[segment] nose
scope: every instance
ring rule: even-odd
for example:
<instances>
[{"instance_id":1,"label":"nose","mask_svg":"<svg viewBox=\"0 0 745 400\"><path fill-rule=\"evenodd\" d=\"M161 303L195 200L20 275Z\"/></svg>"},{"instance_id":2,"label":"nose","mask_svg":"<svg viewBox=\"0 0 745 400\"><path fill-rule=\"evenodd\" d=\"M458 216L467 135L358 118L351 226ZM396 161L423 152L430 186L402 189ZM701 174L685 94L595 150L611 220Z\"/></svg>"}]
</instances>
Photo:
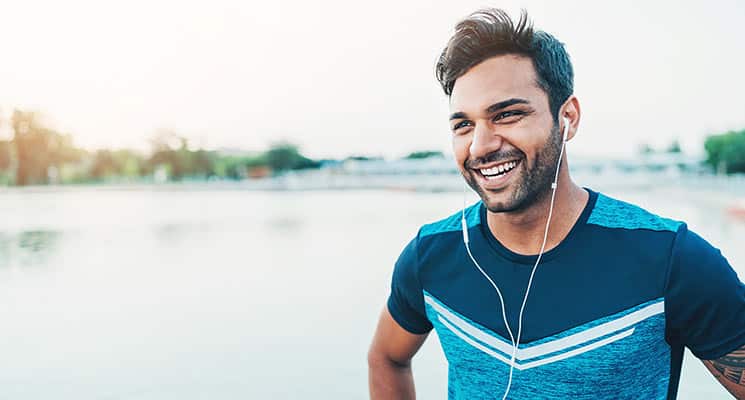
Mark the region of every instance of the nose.
<instances>
[{"instance_id":1,"label":"nose","mask_svg":"<svg viewBox=\"0 0 745 400\"><path fill-rule=\"evenodd\" d=\"M477 124L474 128L472 140L469 150L471 159L477 159L485 156L500 149L503 142L502 136L497 133L488 124L482 123L484 124Z\"/></svg>"}]
</instances>

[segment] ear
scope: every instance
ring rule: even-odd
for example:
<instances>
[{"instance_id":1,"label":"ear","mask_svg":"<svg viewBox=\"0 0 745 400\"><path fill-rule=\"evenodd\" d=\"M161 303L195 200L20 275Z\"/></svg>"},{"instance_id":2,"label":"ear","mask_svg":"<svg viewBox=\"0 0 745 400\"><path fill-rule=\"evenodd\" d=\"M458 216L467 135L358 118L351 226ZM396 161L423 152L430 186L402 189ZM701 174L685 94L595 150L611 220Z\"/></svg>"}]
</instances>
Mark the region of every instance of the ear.
<instances>
[{"instance_id":1,"label":"ear","mask_svg":"<svg viewBox=\"0 0 745 400\"><path fill-rule=\"evenodd\" d=\"M575 95L571 95L565 102L559 110L559 119L566 118L568 119L570 127L569 126L569 131L567 136L567 140L571 140L575 135L577 131L579 125L581 113L579 101Z\"/></svg>"}]
</instances>

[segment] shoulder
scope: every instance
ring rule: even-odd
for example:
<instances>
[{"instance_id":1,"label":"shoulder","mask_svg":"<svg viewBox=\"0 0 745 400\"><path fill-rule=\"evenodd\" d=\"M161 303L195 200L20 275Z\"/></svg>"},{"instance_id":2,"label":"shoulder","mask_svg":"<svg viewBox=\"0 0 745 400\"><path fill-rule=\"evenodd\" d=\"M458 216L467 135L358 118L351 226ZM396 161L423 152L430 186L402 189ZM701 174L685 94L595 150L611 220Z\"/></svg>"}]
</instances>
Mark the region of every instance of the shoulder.
<instances>
[{"instance_id":1,"label":"shoulder","mask_svg":"<svg viewBox=\"0 0 745 400\"><path fill-rule=\"evenodd\" d=\"M417 233L402 251L396 263L396 270L400 276L416 277L417 282L422 270L429 270L447 264L446 260L448 256L452 256L459 247L463 245L462 226L461 221L464 215L469 228L477 226L480 222L480 209L481 203L477 202L469 207L457 211L446 217L421 225Z\"/></svg>"},{"instance_id":2,"label":"shoulder","mask_svg":"<svg viewBox=\"0 0 745 400\"><path fill-rule=\"evenodd\" d=\"M419 231L418 237L421 239L427 237L454 232L460 232L462 229L462 218L465 217L467 225L470 228L479 224L480 222L480 210L481 202L479 201L463 210L459 210L449 216L433 222L422 225Z\"/></svg>"},{"instance_id":3,"label":"shoulder","mask_svg":"<svg viewBox=\"0 0 745 400\"><path fill-rule=\"evenodd\" d=\"M633 230L643 230L667 232L677 232L684 224L683 222L663 217L646 210L639 206L607 196L601 193L597 193L597 198L586 224L610 228Z\"/></svg>"},{"instance_id":4,"label":"shoulder","mask_svg":"<svg viewBox=\"0 0 745 400\"><path fill-rule=\"evenodd\" d=\"M673 258L674 266L678 268L684 268L694 272L693 276L699 273L709 275L715 271L727 273L732 272L727 261L723 256L720 250L696 233L688 229L687 225L683 225L679 231L673 247Z\"/></svg>"}]
</instances>

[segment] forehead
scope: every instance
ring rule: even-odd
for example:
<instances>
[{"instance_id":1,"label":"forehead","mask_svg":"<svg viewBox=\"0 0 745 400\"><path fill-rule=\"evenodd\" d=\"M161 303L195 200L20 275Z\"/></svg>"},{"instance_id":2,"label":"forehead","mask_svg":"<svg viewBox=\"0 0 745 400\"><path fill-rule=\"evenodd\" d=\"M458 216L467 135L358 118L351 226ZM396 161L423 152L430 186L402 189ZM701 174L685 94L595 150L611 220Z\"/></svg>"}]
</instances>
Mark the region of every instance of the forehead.
<instances>
[{"instance_id":1,"label":"forehead","mask_svg":"<svg viewBox=\"0 0 745 400\"><path fill-rule=\"evenodd\" d=\"M547 103L547 98L544 92L537 84L537 78L533 64L529 58L513 55L504 55L490 58L476 65L456 80L450 98L450 108L452 112L460 111L470 115L480 113L490 105L511 98L522 98L534 103L540 103L544 98Z\"/></svg>"}]
</instances>

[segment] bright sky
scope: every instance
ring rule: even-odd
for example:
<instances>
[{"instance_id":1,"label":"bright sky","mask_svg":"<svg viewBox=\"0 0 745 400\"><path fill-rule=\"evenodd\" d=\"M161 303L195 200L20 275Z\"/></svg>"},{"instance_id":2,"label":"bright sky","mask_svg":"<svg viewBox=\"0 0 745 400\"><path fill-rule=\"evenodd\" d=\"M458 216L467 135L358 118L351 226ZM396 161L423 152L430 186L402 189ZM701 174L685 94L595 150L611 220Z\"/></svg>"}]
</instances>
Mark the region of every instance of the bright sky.
<instances>
[{"instance_id":1,"label":"bright sky","mask_svg":"<svg viewBox=\"0 0 745 400\"><path fill-rule=\"evenodd\" d=\"M172 129L207 148L230 147L260 150L283 138L296 143L311 157L340 157L352 154L402 155L414 150L433 149L450 151L447 101L434 77L434 63L459 19L479 7L497 4L515 15L521 6L528 10L538 28L548 31L565 43L575 66L575 89L584 110L579 133L569 150L584 155L630 155L642 141L661 147L678 137L687 151L700 152L705 134L745 128L745 3L738 0L688 2L634 1L614 2L528 1L476 2L472 1L384 0L363 2L341 1L203 1L198 4L182 1L58 1L20 0L3 2L0 30L3 45L0 66L0 111L6 118L14 107L42 111L54 128L73 134L76 144L86 147L129 147L147 149L147 139L158 129Z\"/></svg>"}]
</instances>

